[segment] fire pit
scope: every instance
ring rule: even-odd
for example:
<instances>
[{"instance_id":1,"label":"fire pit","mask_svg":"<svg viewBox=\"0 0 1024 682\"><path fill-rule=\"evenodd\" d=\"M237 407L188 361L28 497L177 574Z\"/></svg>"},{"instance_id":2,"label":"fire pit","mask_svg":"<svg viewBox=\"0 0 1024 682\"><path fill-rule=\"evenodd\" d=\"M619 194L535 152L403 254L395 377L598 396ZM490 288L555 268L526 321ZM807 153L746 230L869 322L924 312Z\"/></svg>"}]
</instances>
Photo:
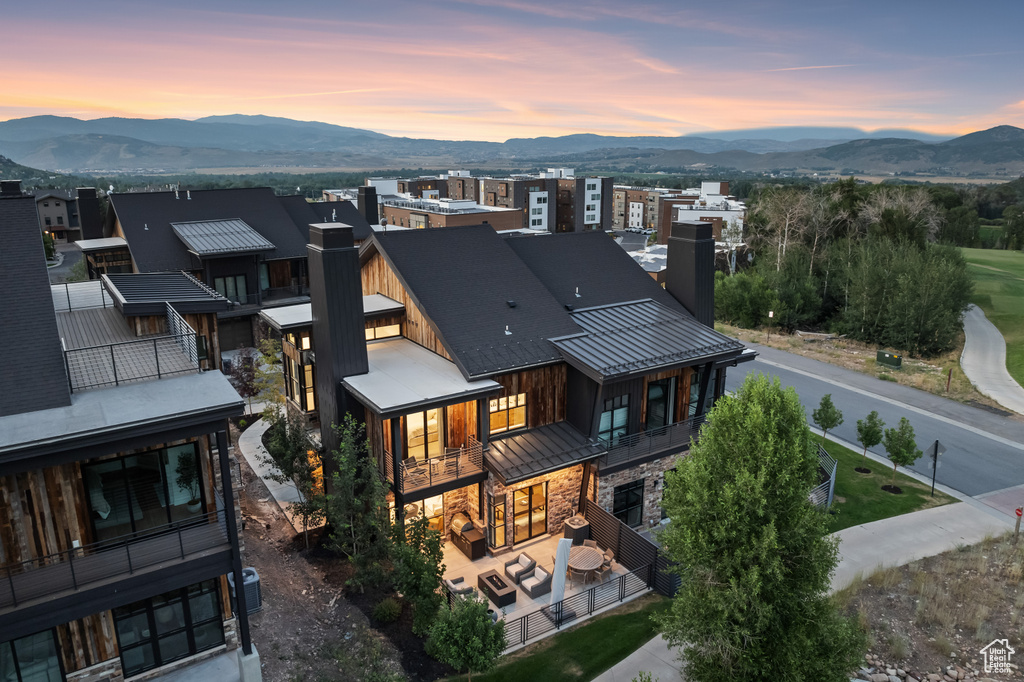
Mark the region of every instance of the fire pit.
<instances>
[{"instance_id":1,"label":"fire pit","mask_svg":"<svg viewBox=\"0 0 1024 682\"><path fill-rule=\"evenodd\" d=\"M478 588L499 608L514 604L516 600L516 586L506 581L495 569L478 575Z\"/></svg>"}]
</instances>

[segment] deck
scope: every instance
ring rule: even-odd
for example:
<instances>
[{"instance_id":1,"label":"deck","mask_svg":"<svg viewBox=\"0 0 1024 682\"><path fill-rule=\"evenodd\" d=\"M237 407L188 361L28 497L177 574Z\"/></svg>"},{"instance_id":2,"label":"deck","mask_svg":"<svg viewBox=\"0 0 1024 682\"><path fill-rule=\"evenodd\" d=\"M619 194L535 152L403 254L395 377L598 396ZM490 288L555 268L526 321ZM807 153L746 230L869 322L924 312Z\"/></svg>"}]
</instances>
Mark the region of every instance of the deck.
<instances>
[{"instance_id":1,"label":"deck","mask_svg":"<svg viewBox=\"0 0 1024 682\"><path fill-rule=\"evenodd\" d=\"M182 350L179 338L165 334L136 336L118 310L111 307L93 307L61 311L56 316L58 328L65 350L65 355L72 391L144 380L197 371L196 363Z\"/></svg>"}]
</instances>

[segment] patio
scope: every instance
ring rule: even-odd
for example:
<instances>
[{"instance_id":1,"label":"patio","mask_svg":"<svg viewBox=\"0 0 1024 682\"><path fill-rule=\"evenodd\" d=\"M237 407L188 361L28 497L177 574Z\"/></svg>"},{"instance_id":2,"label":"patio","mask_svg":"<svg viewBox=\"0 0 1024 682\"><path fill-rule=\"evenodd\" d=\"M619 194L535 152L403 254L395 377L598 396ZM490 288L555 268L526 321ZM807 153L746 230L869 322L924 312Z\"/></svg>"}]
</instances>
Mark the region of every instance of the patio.
<instances>
[{"instance_id":1,"label":"patio","mask_svg":"<svg viewBox=\"0 0 1024 682\"><path fill-rule=\"evenodd\" d=\"M477 576L492 570L497 572L506 582L510 582L504 574L505 563L525 552L537 562L537 566L553 573L554 558L561 535L549 535L544 537L516 545L515 549L496 557L487 556L476 561L471 561L447 538L444 548L445 579L451 580L461 578L475 589L478 596L488 597L477 588ZM516 586L514 603L500 609L489 599L490 608L499 613L499 618L510 620L541 609L551 604L552 591L533 599L521 587ZM592 580L585 583L580 580L571 581L566 577L564 598L583 593L600 583ZM612 570L604 575L601 582L608 582L630 571L616 560L612 562Z\"/></svg>"}]
</instances>

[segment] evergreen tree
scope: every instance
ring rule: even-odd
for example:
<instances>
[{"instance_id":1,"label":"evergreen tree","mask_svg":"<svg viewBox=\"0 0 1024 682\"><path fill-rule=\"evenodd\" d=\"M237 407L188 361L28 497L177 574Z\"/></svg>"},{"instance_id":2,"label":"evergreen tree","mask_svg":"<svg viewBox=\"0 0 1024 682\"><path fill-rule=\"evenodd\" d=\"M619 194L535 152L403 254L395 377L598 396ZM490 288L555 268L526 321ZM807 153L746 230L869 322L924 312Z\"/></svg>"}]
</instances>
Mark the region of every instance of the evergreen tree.
<instances>
[{"instance_id":1,"label":"evergreen tree","mask_svg":"<svg viewBox=\"0 0 1024 682\"><path fill-rule=\"evenodd\" d=\"M828 519L807 499L817 477L817 459L805 413L795 391L763 376L749 376L735 396L719 399L689 456L680 460L676 471L667 473L663 505L672 521L659 536L664 550L683 574L682 584L661 624L669 644L680 648L685 678L694 682L731 682L741 680L845 681L861 659L865 638L850 620L843 618L829 597L830 576L838 560L837 541L827 534Z\"/></svg>"}]
</instances>

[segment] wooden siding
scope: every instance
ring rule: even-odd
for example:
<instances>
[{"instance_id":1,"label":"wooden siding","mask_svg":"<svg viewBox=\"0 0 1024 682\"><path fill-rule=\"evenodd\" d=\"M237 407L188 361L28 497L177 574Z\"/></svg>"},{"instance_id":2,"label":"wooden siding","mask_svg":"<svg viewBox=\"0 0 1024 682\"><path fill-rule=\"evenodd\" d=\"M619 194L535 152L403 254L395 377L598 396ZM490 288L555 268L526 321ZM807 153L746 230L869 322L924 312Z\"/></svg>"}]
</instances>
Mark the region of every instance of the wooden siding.
<instances>
[{"instance_id":1,"label":"wooden siding","mask_svg":"<svg viewBox=\"0 0 1024 682\"><path fill-rule=\"evenodd\" d=\"M681 421L686 418L686 407L688 399L689 378L692 372L692 368L684 367L649 375L644 378L640 424L646 424L648 386L651 382L674 377L677 378L676 387L676 393L673 399L673 422Z\"/></svg>"},{"instance_id":2,"label":"wooden siding","mask_svg":"<svg viewBox=\"0 0 1024 682\"><path fill-rule=\"evenodd\" d=\"M66 672L76 671L116 657L119 653L112 614L109 610L61 625L56 628L59 652Z\"/></svg>"},{"instance_id":3,"label":"wooden siding","mask_svg":"<svg viewBox=\"0 0 1024 682\"><path fill-rule=\"evenodd\" d=\"M493 380L502 385L503 390L500 396L516 395L520 393L527 393L527 426L531 428L565 420L566 416L566 390L567 374L566 365L559 364L546 367L518 372L492 377Z\"/></svg>"},{"instance_id":4,"label":"wooden siding","mask_svg":"<svg viewBox=\"0 0 1024 682\"><path fill-rule=\"evenodd\" d=\"M454 448L466 447L469 443L469 437L478 438L476 412L476 401L452 405L446 408L447 447Z\"/></svg>"},{"instance_id":5,"label":"wooden siding","mask_svg":"<svg viewBox=\"0 0 1024 682\"><path fill-rule=\"evenodd\" d=\"M401 325L404 320L404 315L395 315L393 316L389 316L373 319L366 320L364 326L365 329L369 329L391 325Z\"/></svg>"},{"instance_id":6,"label":"wooden siding","mask_svg":"<svg viewBox=\"0 0 1024 682\"><path fill-rule=\"evenodd\" d=\"M402 323L402 336L450 360L451 358L430 325L429 321L416 305L387 263L380 254L375 254L361 269L362 291L363 295L382 294L405 305L405 317Z\"/></svg>"}]
</instances>

